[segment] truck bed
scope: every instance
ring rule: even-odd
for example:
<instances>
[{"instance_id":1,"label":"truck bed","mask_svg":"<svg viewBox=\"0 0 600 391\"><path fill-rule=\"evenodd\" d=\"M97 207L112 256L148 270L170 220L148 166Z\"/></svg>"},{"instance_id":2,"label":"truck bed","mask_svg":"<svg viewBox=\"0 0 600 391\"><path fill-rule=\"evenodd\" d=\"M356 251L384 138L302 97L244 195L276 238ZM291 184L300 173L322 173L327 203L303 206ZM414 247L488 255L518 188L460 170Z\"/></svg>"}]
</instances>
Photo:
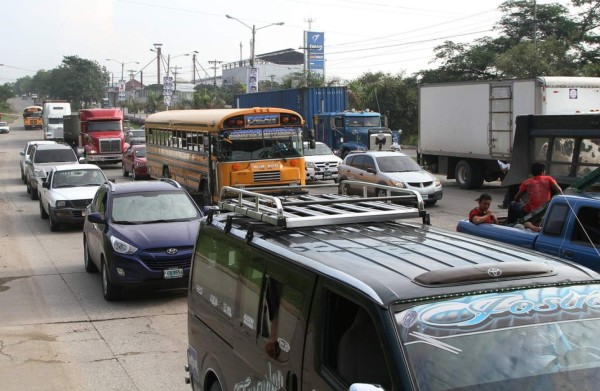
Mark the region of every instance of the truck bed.
<instances>
[{"instance_id":1,"label":"truck bed","mask_svg":"<svg viewBox=\"0 0 600 391\"><path fill-rule=\"evenodd\" d=\"M474 224L465 219L460 221L457 226L457 231L470 234L511 244L530 249L534 249L534 245L539 233L528 230L496 224Z\"/></svg>"}]
</instances>

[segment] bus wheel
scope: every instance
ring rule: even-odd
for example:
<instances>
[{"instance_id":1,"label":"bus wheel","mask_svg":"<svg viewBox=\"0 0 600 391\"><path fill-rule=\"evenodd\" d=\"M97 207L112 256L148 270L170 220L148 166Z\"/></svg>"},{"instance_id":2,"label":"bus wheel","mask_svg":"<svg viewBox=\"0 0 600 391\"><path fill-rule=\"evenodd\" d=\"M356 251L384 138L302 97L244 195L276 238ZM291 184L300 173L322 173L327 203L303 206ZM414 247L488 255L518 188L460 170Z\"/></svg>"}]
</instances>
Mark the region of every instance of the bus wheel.
<instances>
[{"instance_id":1,"label":"bus wheel","mask_svg":"<svg viewBox=\"0 0 600 391\"><path fill-rule=\"evenodd\" d=\"M164 168L163 166L162 178L170 178L170 172L169 167L165 166Z\"/></svg>"}]
</instances>

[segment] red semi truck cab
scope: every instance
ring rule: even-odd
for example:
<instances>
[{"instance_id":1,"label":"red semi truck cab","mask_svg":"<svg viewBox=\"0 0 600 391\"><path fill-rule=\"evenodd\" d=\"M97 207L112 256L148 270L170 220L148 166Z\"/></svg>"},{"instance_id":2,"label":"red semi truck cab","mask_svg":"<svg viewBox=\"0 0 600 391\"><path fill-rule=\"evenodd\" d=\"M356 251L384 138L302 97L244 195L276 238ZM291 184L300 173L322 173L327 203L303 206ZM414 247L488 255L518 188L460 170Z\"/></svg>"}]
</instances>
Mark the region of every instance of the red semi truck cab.
<instances>
[{"instance_id":1,"label":"red semi truck cab","mask_svg":"<svg viewBox=\"0 0 600 391\"><path fill-rule=\"evenodd\" d=\"M123 122L123 114L121 110L117 109L83 109L79 110L80 130L80 146L83 147L85 159L87 163L117 163L122 161L124 143Z\"/></svg>"}]
</instances>

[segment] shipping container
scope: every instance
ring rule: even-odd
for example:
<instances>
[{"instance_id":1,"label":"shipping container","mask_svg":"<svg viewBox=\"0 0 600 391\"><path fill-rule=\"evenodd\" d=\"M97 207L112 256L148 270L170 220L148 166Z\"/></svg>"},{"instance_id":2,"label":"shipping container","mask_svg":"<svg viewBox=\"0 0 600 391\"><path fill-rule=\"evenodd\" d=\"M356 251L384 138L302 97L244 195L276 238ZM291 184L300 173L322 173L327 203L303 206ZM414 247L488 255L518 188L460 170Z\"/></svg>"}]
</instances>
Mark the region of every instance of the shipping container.
<instances>
[{"instance_id":1,"label":"shipping container","mask_svg":"<svg viewBox=\"0 0 600 391\"><path fill-rule=\"evenodd\" d=\"M298 112L304 118L307 129L315 129L314 116L320 113L331 112L343 112L348 108L347 87L341 86L339 87L312 87L266 91L236 95L234 101L236 108L267 107L276 107L288 109Z\"/></svg>"}]
</instances>

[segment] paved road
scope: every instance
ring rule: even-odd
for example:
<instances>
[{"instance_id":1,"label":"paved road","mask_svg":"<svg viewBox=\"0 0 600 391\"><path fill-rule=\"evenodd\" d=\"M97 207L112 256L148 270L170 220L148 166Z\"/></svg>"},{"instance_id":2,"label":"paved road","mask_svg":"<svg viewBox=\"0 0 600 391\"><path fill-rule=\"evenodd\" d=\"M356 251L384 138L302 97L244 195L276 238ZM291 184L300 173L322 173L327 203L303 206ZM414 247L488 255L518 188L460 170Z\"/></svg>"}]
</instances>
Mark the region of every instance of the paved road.
<instances>
[{"instance_id":1,"label":"paved road","mask_svg":"<svg viewBox=\"0 0 600 391\"><path fill-rule=\"evenodd\" d=\"M47 221L40 219L38 203L30 200L19 174L19 152L27 140L42 138L42 131L25 131L20 120L12 125L10 135L0 135L0 389L4 391L31 390L190 390L183 382L187 342L186 296L180 293L142 293L122 302L108 303L102 299L100 275L86 273L83 267L82 229L76 227L56 233L51 233ZM458 190L453 181L443 180L445 188L444 198L436 205L428 208L434 225L454 230L457 220L464 217L475 204L474 200L481 191ZM501 199L503 193L497 182L481 190L494 194L495 202ZM120 166L105 169L108 176L122 181ZM18 99L14 103L23 107L31 102Z\"/></svg>"}]
</instances>

